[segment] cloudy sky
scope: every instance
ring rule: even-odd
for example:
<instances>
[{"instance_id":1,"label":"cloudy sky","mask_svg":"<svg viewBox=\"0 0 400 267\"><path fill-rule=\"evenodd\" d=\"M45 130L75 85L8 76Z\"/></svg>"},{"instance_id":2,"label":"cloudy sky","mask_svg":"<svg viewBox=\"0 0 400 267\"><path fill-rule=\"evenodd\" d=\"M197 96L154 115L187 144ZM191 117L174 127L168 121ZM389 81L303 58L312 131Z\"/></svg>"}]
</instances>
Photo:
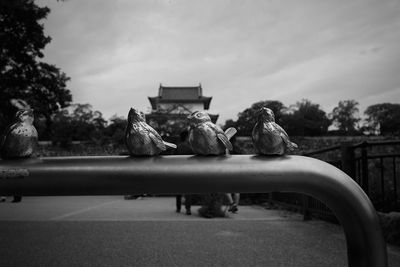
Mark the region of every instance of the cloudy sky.
<instances>
[{"instance_id":1,"label":"cloudy sky","mask_svg":"<svg viewBox=\"0 0 400 267\"><path fill-rule=\"evenodd\" d=\"M304 98L320 105L329 114L340 100L354 99L358 101L361 113L370 105L383 102L400 103L400 0L354 0L350 1L326 0L305 1L257 0L222 0L196 1L184 0L86 1L68 0L62 3L51 0L39 0L38 5L51 7L51 12L44 22L46 34L52 36L52 41L45 49L45 61L57 65L72 79L68 86L76 103L91 103L95 109L101 111L106 120L115 114L125 116L131 106L149 112L150 106L147 97L157 95L160 82L166 86L195 86L202 83L204 95L213 97L211 104L212 111L220 114L219 124L230 118L236 119L237 113L259 100L278 100L289 106Z\"/></svg>"}]
</instances>

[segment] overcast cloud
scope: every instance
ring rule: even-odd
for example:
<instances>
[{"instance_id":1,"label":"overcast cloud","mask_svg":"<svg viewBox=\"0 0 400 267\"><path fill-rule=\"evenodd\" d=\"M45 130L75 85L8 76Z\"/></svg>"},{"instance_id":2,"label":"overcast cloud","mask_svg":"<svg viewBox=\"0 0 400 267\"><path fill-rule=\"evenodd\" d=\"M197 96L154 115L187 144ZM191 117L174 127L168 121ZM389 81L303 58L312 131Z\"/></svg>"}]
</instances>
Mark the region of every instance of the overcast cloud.
<instances>
[{"instance_id":1,"label":"overcast cloud","mask_svg":"<svg viewBox=\"0 0 400 267\"><path fill-rule=\"evenodd\" d=\"M52 41L45 49L45 61L57 65L72 79L68 86L76 103L90 103L108 119L114 114L125 116L131 106L148 112L150 106L147 97L157 95L159 83L168 86L194 86L201 82L204 95L213 97L211 104L212 111L220 114L219 124L230 118L236 119L236 114L258 100L279 100L288 106L304 98L319 104L329 114L340 100L354 99L359 102L361 113L369 105L383 102L400 103L400 0L343 1L333 0L297 1L265 0L253 1L228 0L192 1L155 1L85 1L70 0L63 2L41 0L37 2L41 6L49 6L52 10L44 24L46 33L52 37Z\"/></svg>"}]
</instances>

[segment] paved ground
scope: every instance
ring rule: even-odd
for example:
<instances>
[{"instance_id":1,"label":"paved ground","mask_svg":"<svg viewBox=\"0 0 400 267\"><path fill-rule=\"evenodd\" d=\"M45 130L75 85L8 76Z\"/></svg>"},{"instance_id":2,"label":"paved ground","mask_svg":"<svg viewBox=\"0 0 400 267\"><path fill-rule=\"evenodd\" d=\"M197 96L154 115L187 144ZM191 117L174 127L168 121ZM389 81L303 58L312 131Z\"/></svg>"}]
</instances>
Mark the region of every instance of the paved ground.
<instances>
[{"instance_id":1,"label":"paved ground","mask_svg":"<svg viewBox=\"0 0 400 267\"><path fill-rule=\"evenodd\" d=\"M343 232L340 226L320 221L303 221L300 215L284 211L266 210L257 206L241 206L238 214L219 219L205 219L198 216L196 211L198 207L194 207L192 216L174 212L174 198L145 198L141 200L123 200L123 196L102 196L98 197L38 197L24 198L22 203L0 203L0 266L346 266L346 250ZM400 266L400 249L389 247L389 266Z\"/></svg>"}]
</instances>

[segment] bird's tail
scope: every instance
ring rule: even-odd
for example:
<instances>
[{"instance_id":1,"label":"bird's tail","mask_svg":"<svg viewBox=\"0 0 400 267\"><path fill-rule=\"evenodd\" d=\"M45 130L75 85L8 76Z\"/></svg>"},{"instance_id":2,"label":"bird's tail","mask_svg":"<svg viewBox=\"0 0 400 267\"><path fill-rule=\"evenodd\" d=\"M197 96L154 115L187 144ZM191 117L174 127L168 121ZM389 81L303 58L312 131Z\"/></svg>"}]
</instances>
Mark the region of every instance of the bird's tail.
<instances>
[{"instance_id":1,"label":"bird's tail","mask_svg":"<svg viewBox=\"0 0 400 267\"><path fill-rule=\"evenodd\" d=\"M296 143L289 141L287 144L287 149L290 151L295 151L293 150L298 149L298 145Z\"/></svg>"},{"instance_id":2,"label":"bird's tail","mask_svg":"<svg viewBox=\"0 0 400 267\"><path fill-rule=\"evenodd\" d=\"M226 131L225 129L225 134L227 137L229 141L237 132L237 130L233 127L228 128Z\"/></svg>"},{"instance_id":3,"label":"bird's tail","mask_svg":"<svg viewBox=\"0 0 400 267\"><path fill-rule=\"evenodd\" d=\"M163 140L164 145L168 147L176 149L177 148L177 144L176 146L175 144L164 141Z\"/></svg>"}]
</instances>

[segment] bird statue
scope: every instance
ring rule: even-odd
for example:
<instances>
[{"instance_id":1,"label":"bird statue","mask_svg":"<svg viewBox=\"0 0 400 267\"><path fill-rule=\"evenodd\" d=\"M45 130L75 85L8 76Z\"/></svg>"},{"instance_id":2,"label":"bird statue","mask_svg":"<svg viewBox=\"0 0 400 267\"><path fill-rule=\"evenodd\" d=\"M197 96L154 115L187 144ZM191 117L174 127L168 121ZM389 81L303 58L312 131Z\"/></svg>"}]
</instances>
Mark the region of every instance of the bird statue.
<instances>
[{"instance_id":1,"label":"bird statue","mask_svg":"<svg viewBox=\"0 0 400 267\"><path fill-rule=\"evenodd\" d=\"M229 139L237 132L235 128L231 127L224 132L220 127L211 122L211 120L208 114L201 111L197 111L188 116L190 126L189 135L189 142L191 146L194 153L201 155L220 155L226 153L226 149L231 150L233 149L232 145Z\"/></svg>"},{"instance_id":2,"label":"bird statue","mask_svg":"<svg viewBox=\"0 0 400 267\"><path fill-rule=\"evenodd\" d=\"M3 159L28 157L32 155L35 151L37 147L38 135L37 131L33 125L34 118L33 111L31 108L17 111L15 117L14 122L6 129L4 134L0 142L0 154Z\"/></svg>"},{"instance_id":3,"label":"bird statue","mask_svg":"<svg viewBox=\"0 0 400 267\"><path fill-rule=\"evenodd\" d=\"M169 147L177 149L176 145L162 140L161 136L160 136L156 130L146 123L144 113L132 108L131 108L128 114L128 123L125 134L125 139L126 145L129 151L130 155L143 156L150 156L157 155L164 151Z\"/></svg>"},{"instance_id":4,"label":"bird statue","mask_svg":"<svg viewBox=\"0 0 400 267\"><path fill-rule=\"evenodd\" d=\"M290 141L288 135L283 128L276 123L274 114L272 110L268 108L262 107L258 112L257 122L254 127L252 133L252 140L257 153L265 155L283 155L288 152L298 148L297 144Z\"/></svg>"}]
</instances>

